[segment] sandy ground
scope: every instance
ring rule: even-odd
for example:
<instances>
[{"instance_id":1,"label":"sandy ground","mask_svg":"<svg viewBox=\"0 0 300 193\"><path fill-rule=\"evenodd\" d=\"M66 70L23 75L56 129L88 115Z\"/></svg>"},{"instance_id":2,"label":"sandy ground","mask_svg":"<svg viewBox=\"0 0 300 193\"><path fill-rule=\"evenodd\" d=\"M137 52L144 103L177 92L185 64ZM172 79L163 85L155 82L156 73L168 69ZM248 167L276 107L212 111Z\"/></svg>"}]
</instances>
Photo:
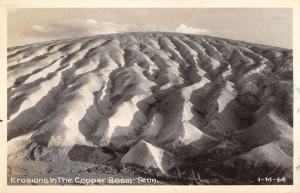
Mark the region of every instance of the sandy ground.
<instances>
[{"instance_id":1,"label":"sandy ground","mask_svg":"<svg viewBox=\"0 0 300 193\"><path fill-rule=\"evenodd\" d=\"M75 176L82 172L88 173L89 168L103 167L104 169L92 171L92 176L108 175L106 170L117 170L115 175L126 176L147 175L165 179L165 183L218 184L257 184L257 177L281 176L286 178L285 184L292 183L293 83L292 50L206 36L172 33L152 32L147 33L131 33L104 35L75 39L53 41L8 49L8 176L56 176L61 174ZM137 175L133 168L140 168ZM129 165L131 169L124 171Z\"/></svg>"}]
</instances>

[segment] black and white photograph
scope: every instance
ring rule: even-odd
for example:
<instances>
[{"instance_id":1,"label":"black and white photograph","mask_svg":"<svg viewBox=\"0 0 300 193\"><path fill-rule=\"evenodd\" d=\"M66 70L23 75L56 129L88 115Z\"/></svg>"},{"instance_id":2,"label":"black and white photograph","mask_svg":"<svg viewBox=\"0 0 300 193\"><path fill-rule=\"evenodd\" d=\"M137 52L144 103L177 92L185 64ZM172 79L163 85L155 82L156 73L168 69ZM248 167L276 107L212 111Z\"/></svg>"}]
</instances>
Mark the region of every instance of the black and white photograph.
<instances>
[{"instance_id":1,"label":"black and white photograph","mask_svg":"<svg viewBox=\"0 0 300 193\"><path fill-rule=\"evenodd\" d=\"M189 185L197 187L211 185L294 185L294 151L293 132L294 128L293 27L293 8L222 8L7 8L7 180L8 186L29 185L76 186L137 185L147 186L166 185Z\"/></svg>"}]
</instances>

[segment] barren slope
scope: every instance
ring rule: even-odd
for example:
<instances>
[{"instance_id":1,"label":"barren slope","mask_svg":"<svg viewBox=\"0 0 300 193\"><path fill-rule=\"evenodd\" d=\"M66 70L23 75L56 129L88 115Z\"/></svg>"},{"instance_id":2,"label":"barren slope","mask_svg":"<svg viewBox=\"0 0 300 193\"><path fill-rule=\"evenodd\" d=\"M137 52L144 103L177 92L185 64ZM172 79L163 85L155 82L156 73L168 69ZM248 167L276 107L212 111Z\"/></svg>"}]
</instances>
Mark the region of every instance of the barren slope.
<instances>
[{"instance_id":1,"label":"barren slope","mask_svg":"<svg viewBox=\"0 0 300 193\"><path fill-rule=\"evenodd\" d=\"M136 166L155 174L177 179L190 179L190 171L196 172L208 179L217 178L213 183L254 183L258 176L264 177L272 172L277 175L284 175L291 183L292 153L293 93L292 50L278 48L206 36L169 33L130 33L96 36L78 39L62 40L12 48L8 49L8 151L9 175L40 174L53 174L83 171L90 167L105 165L114 168L121 173L128 166ZM31 160L43 166L35 168L30 166ZM65 165L59 169L55 168L55 164Z\"/></svg>"}]
</instances>

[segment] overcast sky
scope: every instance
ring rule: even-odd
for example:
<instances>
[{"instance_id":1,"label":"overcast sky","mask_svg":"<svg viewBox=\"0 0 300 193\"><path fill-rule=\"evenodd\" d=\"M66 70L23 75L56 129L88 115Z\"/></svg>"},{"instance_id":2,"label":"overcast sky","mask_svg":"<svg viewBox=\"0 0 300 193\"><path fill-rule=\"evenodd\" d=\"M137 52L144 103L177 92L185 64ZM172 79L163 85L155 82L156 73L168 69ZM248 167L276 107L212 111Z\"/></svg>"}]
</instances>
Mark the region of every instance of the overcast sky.
<instances>
[{"instance_id":1,"label":"overcast sky","mask_svg":"<svg viewBox=\"0 0 300 193\"><path fill-rule=\"evenodd\" d=\"M8 13L8 47L56 39L87 36L91 35L115 33L133 31L166 31L208 35L234 39L288 48L292 48L292 9L259 9L255 8L249 9L231 9L227 8L213 9L210 8L200 9L143 9L136 9L10 9Z\"/></svg>"}]
</instances>

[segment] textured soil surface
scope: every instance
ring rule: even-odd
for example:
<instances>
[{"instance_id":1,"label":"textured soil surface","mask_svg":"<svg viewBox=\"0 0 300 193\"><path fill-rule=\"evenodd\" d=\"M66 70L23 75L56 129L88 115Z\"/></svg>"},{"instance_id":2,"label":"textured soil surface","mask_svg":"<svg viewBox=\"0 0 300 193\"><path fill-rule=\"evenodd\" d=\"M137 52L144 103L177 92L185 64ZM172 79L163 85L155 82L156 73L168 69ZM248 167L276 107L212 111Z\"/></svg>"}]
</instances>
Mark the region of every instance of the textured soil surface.
<instances>
[{"instance_id":1,"label":"textured soil surface","mask_svg":"<svg viewBox=\"0 0 300 193\"><path fill-rule=\"evenodd\" d=\"M292 184L293 120L293 57L292 50L206 36L157 32L149 33L125 33L55 41L10 48L8 52L8 176L47 176L70 175L75 176L81 173L94 177L113 174L117 176L141 176L157 178L164 184L263 184L256 179L268 177L285 177L285 181L279 184ZM265 184L278 184L277 182L269 182Z\"/></svg>"}]
</instances>

